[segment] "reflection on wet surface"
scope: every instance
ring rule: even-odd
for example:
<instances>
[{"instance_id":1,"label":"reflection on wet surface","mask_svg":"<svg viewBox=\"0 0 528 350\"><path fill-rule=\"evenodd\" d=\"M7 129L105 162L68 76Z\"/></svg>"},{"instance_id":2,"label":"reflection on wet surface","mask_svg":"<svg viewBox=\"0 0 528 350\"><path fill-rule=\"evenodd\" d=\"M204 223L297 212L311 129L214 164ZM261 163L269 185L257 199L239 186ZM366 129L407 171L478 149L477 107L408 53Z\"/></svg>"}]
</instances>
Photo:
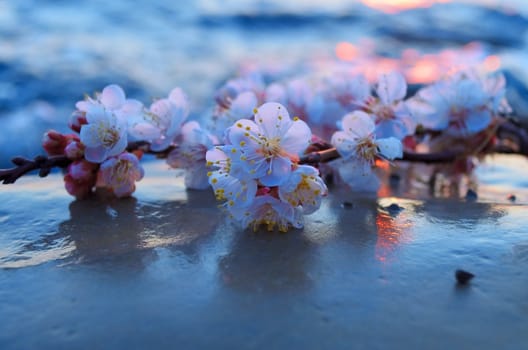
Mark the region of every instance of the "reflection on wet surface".
<instances>
[{"instance_id":1,"label":"reflection on wet surface","mask_svg":"<svg viewBox=\"0 0 528 350\"><path fill-rule=\"evenodd\" d=\"M307 217L304 229L283 233L241 231L225 221L210 192L185 191L181 172L167 172L164 165L149 163L134 198L116 201L101 195L77 202L66 194L59 174L45 179L25 178L17 186L0 188L0 320L0 349L189 348L386 348L388 344L407 348L438 348L521 349L528 341L528 231L527 226L528 182L526 157L496 156L479 165L474 175L453 181L445 167L401 164L376 195L355 194L336 183L319 211ZM504 69L510 90L508 97L521 120L528 115L526 80L526 5L524 1L469 1L453 10L455 1L356 1L352 6L342 1L324 1L324 7L308 1L223 2L198 1L183 7L161 0L131 6L127 1L79 1L75 3L25 0L0 3L0 115L4 128L0 136L0 164L16 153L27 155L39 153L42 130L52 127L63 128L77 98L113 82L123 85L130 96L146 101L163 95L177 84L189 92L193 105L193 118L208 117L214 89L238 70L251 70L257 58L273 73L284 64L307 70L337 59L346 62L359 59L368 76L374 78L379 71L402 68L411 84L411 90L440 76L457 64L483 61L485 70ZM467 287L456 286L453 272L460 267L477 275ZM479 5L515 4L515 11ZM479 195L474 201L463 198L470 187ZM387 14L410 7L412 11ZM428 181L436 173L438 181Z\"/></svg>"},{"instance_id":2,"label":"reflection on wet surface","mask_svg":"<svg viewBox=\"0 0 528 350\"><path fill-rule=\"evenodd\" d=\"M305 228L284 234L264 231L240 231L228 223L217 208L210 191L185 191L182 178L153 163L147 164L148 181L139 183L135 198L113 200L100 195L85 201L74 201L66 195L59 175L43 179L27 178L19 185L0 192L3 204L0 215L0 308L3 318L11 320L0 332L1 348L114 347L212 347L261 346L319 348L321 344L334 348L353 342L367 347L382 346L389 339L410 348L429 343L466 346L478 344L482 348L498 348L507 340L515 348L526 341L528 274L525 187L509 187L506 192L515 191L521 201L511 204L503 191L491 190L501 177L497 172L510 171L502 160L501 167L494 168L492 163L479 175L484 185L481 198L469 202L462 198L422 198L408 199L392 195L389 187L384 198L355 194L335 184L319 211L307 217ZM454 271L458 268L466 269L477 275L467 288L455 287ZM407 337L410 327L421 331L414 337Z\"/></svg>"},{"instance_id":3,"label":"reflection on wet surface","mask_svg":"<svg viewBox=\"0 0 528 350\"><path fill-rule=\"evenodd\" d=\"M161 247L177 247L183 251L197 250L202 243L212 240L222 232L230 233L220 240L222 247L229 245L233 251L222 258L220 264L225 272L225 279L235 284L237 280L249 279L252 275L236 278L236 266L245 266L245 260L262 254L263 266L256 268L262 272L279 271L284 264L294 266L300 261L309 260L300 256L289 262L288 254L293 251L300 255L303 249L313 254L311 246L323 246L338 241L345 241L363 254L372 248L373 257L382 262L398 257L398 252L402 247L420 240L441 239L442 235L452 235L451 229L464 230L469 237L482 235L485 240L512 214L524 209L528 198L528 193L523 184L522 170L516 161L508 163L508 156L487 164L478 175L480 184L479 197L475 202L466 200L459 194L450 193L447 198L431 198L429 190L409 194L406 182L384 186L379 190L380 200L373 195L352 193L343 185L334 185L318 212L306 217L305 228L286 235L257 232L241 232L225 220L210 191L185 191L180 173L174 177L159 164L149 163L147 168L152 177L140 183L136 197L117 200L100 193L86 200L72 200L64 193L59 175L41 180L28 178L16 188L11 187L0 193L6 204L0 213L0 222L4 227L0 240L0 266L6 268L21 268L56 261L62 264L95 262L110 256L125 255L131 252L152 250ZM429 225L433 233L420 237L415 232ZM513 170L519 173L518 182L506 183ZM516 193L516 200L510 204L507 195ZM394 194L416 199L404 199ZM28 210L17 210L26 205Z\"/></svg>"},{"instance_id":4,"label":"reflection on wet surface","mask_svg":"<svg viewBox=\"0 0 528 350\"><path fill-rule=\"evenodd\" d=\"M185 200L154 203L138 203L137 198L128 198L120 200L97 195L85 200L74 200L69 205L69 219L63 221L55 228L56 232L35 236L30 227L17 239L4 238L8 241L0 260L0 267L9 268L25 267L56 260L80 263L95 261L108 257L170 245L188 247L192 245L194 241L213 233L220 220L221 215L214 206L205 203L214 203L214 197L207 191L189 191ZM6 225L14 225L13 220L9 220L10 216L6 214Z\"/></svg>"}]
</instances>

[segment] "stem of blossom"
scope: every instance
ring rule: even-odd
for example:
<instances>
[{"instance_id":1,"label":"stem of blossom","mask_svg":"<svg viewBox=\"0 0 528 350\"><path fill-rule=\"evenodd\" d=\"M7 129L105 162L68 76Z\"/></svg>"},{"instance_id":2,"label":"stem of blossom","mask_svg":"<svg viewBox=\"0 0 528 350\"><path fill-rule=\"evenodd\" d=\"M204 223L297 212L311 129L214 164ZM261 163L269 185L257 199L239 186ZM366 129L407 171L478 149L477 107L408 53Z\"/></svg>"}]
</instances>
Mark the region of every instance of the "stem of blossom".
<instances>
[{"instance_id":1,"label":"stem of blossom","mask_svg":"<svg viewBox=\"0 0 528 350\"><path fill-rule=\"evenodd\" d=\"M19 178L28 173L35 170L39 170L39 176L44 177L48 175L53 168L65 168L72 163L72 160L63 155L53 156L47 156L39 155L32 160L22 157L16 157L12 159L12 163L17 166L9 169L0 169L0 181L4 184L11 184L16 182ZM499 153L513 153L528 156L528 130L511 121L505 121L499 125L496 132L497 140L494 152ZM307 149L312 152L303 155L300 159L300 163L314 165L331 161L341 157L336 149L322 140L318 139ZM447 163L452 162L464 155L458 153L447 151L434 153L424 153L404 152L401 160L410 162L435 163ZM127 151L141 150L146 153L155 155L159 158L167 158L170 152L177 148L177 145L172 145L162 151L151 151L149 142L141 141L130 142L127 147Z\"/></svg>"},{"instance_id":2,"label":"stem of blossom","mask_svg":"<svg viewBox=\"0 0 528 350\"><path fill-rule=\"evenodd\" d=\"M150 143L146 141L133 141L135 142L130 142L127 147L127 151L131 152L136 150L140 150L144 152L145 153L154 155L158 158L163 159L167 158L170 153L178 147L177 145L171 145L167 148L165 150L159 151L155 151L151 150L150 145Z\"/></svg>"},{"instance_id":3,"label":"stem of blossom","mask_svg":"<svg viewBox=\"0 0 528 350\"><path fill-rule=\"evenodd\" d=\"M452 152L423 153L422 153L404 152L403 154L403 158L398 160L413 162L432 163L443 163L452 162L457 159L460 155L456 153ZM313 152L303 155L300 159L300 164L306 164L315 165L319 163L324 163L341 157L335 148L329 148L331 149Z\"/></svg>"},{"instance_id":4,"label":"stem of blossom","mask_svg":"<svg viewBox=\"0 0 528 350\"><path fill-rule=\"evenodd\" d=\"M316 165L319 163L324 163L341 157L335 148L329 148L329 149L313 152L303 155L300 159L300 164L307 164Z\"/></svg>"},{"instance_id":5,"label":"stem of blossom","mask_svg":"<svg viewBox=\"0 0 528 350\"><path fill-rule=\"evenodd\" d=\"M72 161L63 155L55 156L44 156L40 155L35 157L33 160L21 157L16 157L12 159L12 163L16 165L16 167L8 169L0 169L0 181L4 184L10 184L15 183L18 178L34 170L39 170L39 176L44 177L48 175L53 167L66 168Z\"/></svg>"},{"instance_id":6,"label":"stem of blossom","mask_svg":"<svg viewBox=\"0 0 528 350\"><path fill-rule=\"evenodd\" d=\"M53 168L67 168L73 161L64 155L49 156L39 155L32 160L24 157L16 157L11 160L15 167L7 169L0 169L0 181L4 184L13 184L21 177L30 172L35 170L39 170L39 177L47 177ZM150 143L143 141L138 141L136 142L130 142L127 147L127 151L132 151L140 149L146 153L153 154L160 158L166 158L171 151L176 147L172 145L167 149L163 151L157 152L150 150Z\"/></svg>"}]
</instances>

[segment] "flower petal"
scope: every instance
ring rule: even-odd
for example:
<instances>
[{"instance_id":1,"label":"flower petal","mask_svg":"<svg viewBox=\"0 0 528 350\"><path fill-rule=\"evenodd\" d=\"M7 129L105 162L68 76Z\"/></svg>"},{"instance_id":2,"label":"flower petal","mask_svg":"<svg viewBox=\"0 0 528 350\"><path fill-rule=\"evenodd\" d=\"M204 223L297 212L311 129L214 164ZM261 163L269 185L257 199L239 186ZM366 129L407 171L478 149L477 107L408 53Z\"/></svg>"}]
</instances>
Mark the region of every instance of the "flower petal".
<instances>
[{"instance_id":1,"label":"flower petal","mask_svg":"<svg viewBox=\"0 0 528 350\"><path fill-rule=\"evenodd\" d=\"M190 189L203 190L208 189L209 185L207 173L207 168L203 162L201 163L195 163L193 167L187 168L185 170L185 175L184 180L186 188Z\"/></svg>"},{"instance_id":2,"label":"flower petal","mask_svg":"<svg viewBox=\"0 0 528 350\"><path fill-rule=\"evenodd\" d=\"M124 103L119 110L115 112L117 117L125 122L138 116L141 116L144 106L140 101L132 99L127 99Z\"/></svg>"},{"instance_id":3,"label":"flower petal","mask_svg":"<svg viewBox=\"0 0 528 350\"><path fill-rule=\"evenodd\" d=\"M247 119L239 119L233 126L228 129L227 137L229 142L236 147L243 147L243 149L250 148L256 149L258 147L261 134L259 127L252 121Z\"/></svg>"},{"instance_id":4,"label":"flower petal","mask_svg":"<svg viewBox=\"0 0 528 350\"><path fill-rule=\"evenodd\" d=\"M108 156L114 156L119 154L123 152L126 148L128 143L127 136L126 132L122 132L119 137L118 141L116 143L108 152Z\"/></svg>"},{"instance_id":5,"label":"flower petal","mask_svg":"<svg viewBox=\"0 0 528 350\"><path fill-rule=\"evenodd\" d=\"M103 105L108 109L112 110L119 109L125 102L126 96L125 98L125 93L121 87L117 85L113 84L104 88L100 96L100 100Z\"/></svg>"},{"instance_id":6,"label":"flower petal","mask_svg":"<svg viewBox=\"0 0 528 350\"><path fill-rule=\"evenodd\" d=\"M252 117L254 112L253 110L257 107L258 101L256 96L252 91L248 91L240 94L235 98L231 104L230 109L231 115L237 119L241 119L243 118L248 119Z\"/></svg>"},{"instance_id":7,"label":"flower petal","mask_svg":"<svg viewBox=\"0 0 528 350\"><path fill-rule=\"evenodd\" d=\"M381 120L376 126L376 138L380 138L395 137L401 140L408 135L407 129L405 125L400 120L394 119L388 120Z\"/></svg>"},{"instance_id":8,"label":"flower petal","mask_svg":"<svg viewBox=\"0 0 528 350\"><path fill-rule=\"evenodd\" d=\"M371 117L366 113L362 111L355 111L344 116L342 122L342 127L344 132L352 136L354 139L367 137L373 133L375 129L375 124Z\"/></svg>"},{"instance_id":9,"label":"flower petal","mask_svg":"<svg viewBox=\"0 0 528 350\"><path fill-rule=\"evenodd\" d=\"M376 143L379 149L381 155L390 160L397 158L402 158L403 154L403 145L399 139L392 137L388 137L390 138L378 139Z\"/></svg>"},{"instance_id":10,"label":"flower petal","mask_svg":"<svg viewBox=\"0 0 528 350\"><path fill-rule=\"evenodd\" d=\"M304 152L309 145L310 145L312 134L311 130L307 124L303 121L299 119L295 119L292 123L290 128L289 128L281 139L280 145L283 150L290 154L298 155Z\"/></svg>"},{"instance_id":11,"label":"flower petal","mask_svg":"<svg viewBox=\"0 0 528 350\"><path fill-rule=\"evenodd\" d=\"M225 162L228 158L224 151L219 147L213 147L213 148L207 151L206 154L206 161L212 163L213 165L216 164L220 164L220 162Z\"/></svg>"},{"instance_id":12,"label":"flower petal","mask_svg":"<svg viewBox=\"0 0 528 350\"><path fill-rule=\"evenodd\" d=\"M268 102L257 108L257 112L255 114L255 122L261 129L264 135L269 138L280 137L286 133L290 127L292 122L286 108L279 103L273 102Z\"/></svg>"},{"instance_id":13,"label":"flower petal","mask_svg":"<svg viewBox=\"0 0 528 350\"><path fill-rule=\"evenodd\" d=\"M394 102L401 100L405 97L407 90L407 85L405 79L401 73L394 71L387 74L383 74L379 77L378 84L376 91L378 96L383 104L388 105L392 104Z\"/></svg>"},{"instance_id":14,"label":"flower petal","mask_svg":"<svg viewBox=\"0 0 528 350\"><path fill-rule=\"evenodd\" d=\"M268 102L276 102L285 105L287 104L287 93L286 88L282 85L278 83L274 83L269 85L266 89L265 94L265 101Z\"/></svg>"},{"instance_id":15,"label":"flower petal","mask_svg":"<svg viewBox=\"0 0 528 350\"><path fill-rule=\"evenodd\" d=\"M93 124L86 124L81 126L80 135L80 139L83 144L87 147L95 147L102 144L101 143L101 142L98 131L98 126Z\"/></svg>"},{"instance_id":16,"label":"flower petal","mask_svg":"<svg viewBox=\"0 0 528 350\"><path fill-rule=\"evenodd\" d=\"M343 181L355 192L375 192L378 188L380 183L378 178L372 171L370 166L367 162L357 161L349 161L339 164L338 169L340 175Z\"/></svg>"},{"instance_id":17,"label":"flower petal","mask_svg":"<svg viewBox=\"0 0 528 350\"><path fill-rule=\"evenodd\" d=\"M108 154L108 149L101 145L100 146L92 147L86 147L85 150L85 159L90 162L95 163L101 163L107 158Z\"/></svg>"},{"instance_id":18,"label":"flower petal","mask_svg":"<svg viewBox=\"0 0 528 350\"><path fill-rule=\"evenodd\" d=\"M259 178L260 182L265 186L278 186L282 184L288 177L288 176L291 171L291 163L290 159L283 157L274 157L270 162L269 167L265 175Z\"/></svg>"},{"instance_id":19,"label":"flower petal","mask_svg":"<svg viewBox=\"0 0 528 350\"><path fill-rule=\"evenodd\" d=\"M129 130L130 135L134 138L138 140L143 140L145 141L157 139L161 137L161 131L153 125L145 122L141 122L143 123L138 123L131 126Z\"/></svg>"},{"instance_id":20,"label":"flower petal","mask_svg":"<svg viewBox=\"0 0 528 350\"><path fill-rule=\"evenodd\" d=\"M489 110L479 110L473 111L467 116L465 123L466 129L470 134L479 132L485 129L491 122L492 118L491 114Z\"/></svg>"},{"instance_id":21,"label":"flower petal","mask_svg":"<svg viewBox=\"0 0 528 350\"><path fill-rule=\"evenodd\" d=\"M342 131L338 131L333 134L331 140L331 144L336 147L338 152L344 159L348 159L354 155L356 151L357 142L351 138L349 134Z\"/></svg>"}]
</instances>

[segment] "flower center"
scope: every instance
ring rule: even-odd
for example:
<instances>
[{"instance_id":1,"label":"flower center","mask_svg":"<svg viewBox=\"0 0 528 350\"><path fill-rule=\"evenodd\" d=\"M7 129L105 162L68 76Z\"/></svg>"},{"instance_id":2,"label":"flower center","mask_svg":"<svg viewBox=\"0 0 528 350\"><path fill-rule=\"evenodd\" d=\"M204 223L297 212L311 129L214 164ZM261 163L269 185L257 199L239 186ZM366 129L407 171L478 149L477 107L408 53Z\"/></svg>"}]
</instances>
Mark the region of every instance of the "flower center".
<instances>
[{"instance_id":1,"label":"flower center","mask_svg":"<svg viewBox=\"0 0 528 350\"><path fill-rule=\"evenodd\" d=\"M272 158L281 155L280 139L279 137L275 137L273 138L263 138L261 144L261 150L265 158Z\"/></svg>"},{"instance_id":2,"label":"flower center","mask_svg":"<svg viewBox=\"0 0 528 350\"><path fill-rule=\"evenodd\" d=\"M468 114L468 110L465 108L461 108L457 106L451 106L450 111L450 116L452 120L456 120L461 121L466 119Z\"/></svg>"},{"instance_id":3,"label":"flower center","mask_svg":"<svg viewBox=\"0 0 528 350\"><path fill-rule=\"evenodd\" d=\"M393 109L389 106L385 106L383 105L381 106L380 106L374 110L374 114L376 115L378 121L394 119L394 113Z\"/></svg>"},{"instance_id":4,"label":"flower center","mask_svg":"<svg viewBox=\"0 0 528 350\"><path fill-rule=\"evenodd\" d=\"M262 225L266 226L268 231L272 231L276 226L280 232L287 232L289 226L287 220L281 217L279 213L274 209L272 205L268 204L264 204L258 211L257 216L251 223L255 231Z\"/></svg>"},{"instance_id":5,"label":"flower center","mask_svg":"<svg viewBox=\"0 0 528 350\"><path fill-rule=\"evenodd\" d=\"M356 148L356 152L358 156L370 162L374 162L376 156L378 152L378 148L375 142L371 139L367 137L366 138L360 139L357 143Z\"/></svg>"},{"instance_id":6,"label":"flower center","mask_svg":"<svg viewBox=\"0 0 528 350\"><path fill-rule=\"evenodd\" d=\"M99 138L104 147L109 148L113 147L119 140L120 136L118 130L112 127L108 127L107 125L101 124L100 123L98 130L98 132Z\"/></svg>"},{"instance_id":7,"label":"flower center","mask_svg":"<svg viewBox=\"0 0 528 350\"><path fill-rule=\"evenodd\" d=\"M144 116L145 120L149 121L157 127L161 129L162 127L162 120L160 116L158 114L148 111L149 112L145 112Z\"/></svg>"}]
</instances>

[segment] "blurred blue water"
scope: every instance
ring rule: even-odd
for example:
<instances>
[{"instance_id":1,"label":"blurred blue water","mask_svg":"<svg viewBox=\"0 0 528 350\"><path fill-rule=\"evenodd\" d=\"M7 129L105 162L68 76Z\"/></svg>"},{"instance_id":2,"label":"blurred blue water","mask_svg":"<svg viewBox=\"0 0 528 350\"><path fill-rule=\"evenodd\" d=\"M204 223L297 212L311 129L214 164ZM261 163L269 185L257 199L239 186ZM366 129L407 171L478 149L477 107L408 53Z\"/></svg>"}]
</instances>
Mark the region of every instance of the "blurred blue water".
<instances>
[{"instance_id":1,"label":"blurred blue water","mask_svg":"<svg viewBox=\"0 0 528 350\"><path fill-rule=\"evenodd\" d=\"M247 2L230 0L224 2L202 1L180 3L167 0L158 0L141 2L88 0L74 2L49 0L15 0L0 2L0 119L4 122L0 136L0 166L5 167L10 157L18 154L30 156L41 152L40 141L43 132L51 127L66 132L66 122L76 101L110 83L121 84L130 96L148 102L153 98L164 96L173 86L181 86L189 93L193 106L193 118L208 112L215 87L234 74L241 65L252 61L269 62L297 62L318 56L333 57L335 44L341 41L357 42L365 38L374 39L381 54L397 55L407 48L414 48L424 52L434 52L445 47L456 47L472 41L482 42L493 54L503 55L522 97L526 70L521 63L525 57L527 20L521 14L526 6L515 0L509 10L458 3L440 4L430 8L421 8L390 15L363 5L358 1L345 3L338 1L305 2L300 1L282 2L275 0ZM519 97L518 107L528 110Z\"/></svg>"}]
</instances>

